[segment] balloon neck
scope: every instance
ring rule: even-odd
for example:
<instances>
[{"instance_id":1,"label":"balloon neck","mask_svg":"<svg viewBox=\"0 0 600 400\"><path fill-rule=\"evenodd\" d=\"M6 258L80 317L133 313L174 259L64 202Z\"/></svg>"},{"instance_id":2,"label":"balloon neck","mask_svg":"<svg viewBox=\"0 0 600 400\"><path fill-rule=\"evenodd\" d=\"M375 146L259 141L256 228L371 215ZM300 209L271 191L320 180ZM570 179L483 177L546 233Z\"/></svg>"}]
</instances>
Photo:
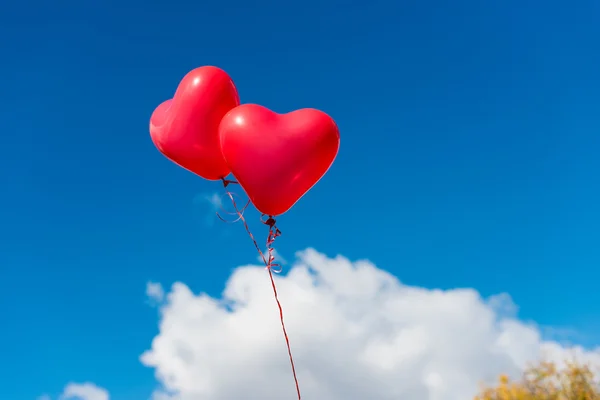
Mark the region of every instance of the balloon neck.
<instances>
[{"instance_id":1,"label":"balloon neck","mask_svg":"<svg viewBox=\"0 0 600 400\"><path fill-rule=\"evenodd\" d=\"M276 222L277 221L273 218L274 217L269 215L267 220L263 223L271 228L273 228L275 226Z\"/></svg>"},{"instance_id":2,"label":"balloon neck","mask_svg":"<svg viewBox=\"0 0 600 400\"><path fill-rule=\"evenodd\" d=\"M240 184L236 181L227 179L224 177L222 177L221 180L225 188L230 184Z\"/></svg>"}]
</instances>

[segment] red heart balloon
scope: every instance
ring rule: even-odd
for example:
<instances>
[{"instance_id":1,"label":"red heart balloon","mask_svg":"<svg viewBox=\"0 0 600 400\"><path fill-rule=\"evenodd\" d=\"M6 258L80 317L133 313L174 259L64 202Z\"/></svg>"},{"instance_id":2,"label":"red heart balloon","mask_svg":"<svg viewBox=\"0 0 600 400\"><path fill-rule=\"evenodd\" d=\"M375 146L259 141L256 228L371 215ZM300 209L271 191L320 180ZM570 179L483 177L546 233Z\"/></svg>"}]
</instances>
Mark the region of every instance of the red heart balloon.
<instances>
[{"instance_id":1,"label":"red heart balloon","mask_svg":"<svg viewBox=\"0 0 600 400\"><path fill-rule=\"evenodd\" d=\"M230 172L221 152L218 129L220 121L227 112L239 105L239 96L236 88L232 80L226 72L216 67L207 66L193 69L181 81L173 98L162 103L154 111L150 120L150 134L153 142L162 154L180 166L208 180L215 180L226 177Z\"/></svg>"},{"instance_id":2,"label":"red heart balloon","mask_svg":"<svg viewBox=\"0 0 600 400\"><path fill-rule=\"evenodd\" d=\"M338 153L340 141L339 129L333 119L323 112L313 109L303 109L284 114L278 114L264 107L253 104L245 104L232 109L222 120L219 128L222 152L232 172L257 209L264 214L275 216L285 213L309 190L318 182L331 166Z\"/></svg>"}]
</instances>

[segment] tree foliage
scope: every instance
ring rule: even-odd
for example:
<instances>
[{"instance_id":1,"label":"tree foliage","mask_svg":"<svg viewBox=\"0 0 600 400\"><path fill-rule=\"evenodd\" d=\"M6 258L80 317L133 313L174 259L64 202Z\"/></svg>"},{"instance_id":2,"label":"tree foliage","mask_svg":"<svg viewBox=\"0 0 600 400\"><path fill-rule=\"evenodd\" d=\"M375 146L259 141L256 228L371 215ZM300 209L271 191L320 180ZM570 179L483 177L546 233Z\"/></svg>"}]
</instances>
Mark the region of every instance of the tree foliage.
<instances>
[{"instance_id":1,"label":"tree foliage","mask_svg":"<svg viewBox=\"0 0 600 400\"><path fill-rule=\"evenodd\" d=\"M493 387L485 387L475 400L600 400L600 383L589 366L574 362L568 362L563 368L558 368L556 364L551 362L543 362L527 369L519 381L512 381L505 375L500 376L498 383Z\"/></svg>"}]
</instances>

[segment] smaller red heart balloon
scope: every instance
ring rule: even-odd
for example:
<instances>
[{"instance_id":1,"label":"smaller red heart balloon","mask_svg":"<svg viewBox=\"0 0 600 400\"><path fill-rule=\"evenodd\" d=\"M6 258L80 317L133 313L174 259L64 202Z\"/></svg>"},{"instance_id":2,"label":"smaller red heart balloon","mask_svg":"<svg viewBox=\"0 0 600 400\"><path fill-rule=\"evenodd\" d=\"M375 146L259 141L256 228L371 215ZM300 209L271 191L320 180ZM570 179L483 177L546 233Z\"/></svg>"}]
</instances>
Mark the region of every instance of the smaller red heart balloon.
<instances>
[{"instance_id":1,"label":"smaller red heart balloon","mask_svg":"<svg viewBox=\"0 0 600 400\"><path fill-rule=\"evenodd\" d=\"M313 109L303 109L284 114L278 114L262 106L253 104L245 104L232 109L222 120L219 128L222 152L232 172L255 206L262 213L273 216L281 215L287 211L308 191L319 181L331 166L338 153L340 142L339 130L333 119L323 112Z\"/></svg>"},{"instance_id":2,"label":"smaller red heart balloon","mask_svg":"<svg viewBox=\"0 0 600 400\"><path fill-rule=\"evenodd\" d=\"M239 105L239 96L236 88L232 80L226 72L216 67L206 66L192 70L181 81L173 98L162 103L154 110L150 120L150 134L153 142L160 152L176 164L208 180L218 180L228 175L230 171L222 155L220 146L218 128L221 120L228 111Z\"/></svg>"}]
</instances>

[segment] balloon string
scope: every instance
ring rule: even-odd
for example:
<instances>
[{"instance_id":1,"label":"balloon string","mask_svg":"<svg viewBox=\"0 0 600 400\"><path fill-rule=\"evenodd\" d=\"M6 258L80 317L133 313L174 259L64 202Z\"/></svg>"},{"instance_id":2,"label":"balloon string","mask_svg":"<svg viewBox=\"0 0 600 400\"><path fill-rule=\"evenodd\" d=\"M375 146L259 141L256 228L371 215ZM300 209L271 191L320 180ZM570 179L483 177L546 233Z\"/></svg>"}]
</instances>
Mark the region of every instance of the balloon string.
<instances>
[{"instance_id":1,"label":"balloon string","mask_svg":"<svg viewBox=\"0 0 600 400\"><path fill-rule=\"evenodd\" d=\"M269 232L266 244L267 248L267 257L262 251L251 231L245 218L243 212L248 204L243 209L239 209L232 193L226 189L229 184L238 184L238 182L221 178L227 194L231 201L239 220L243 222L246 231L263 261L268 271L274 295L279 311L281 324L285 340L296 389L298 400L301 400L301 396L299 384L292 354L291 347L284 321L283 310L279 299L275 281L273 276L273 272L277 273L281 272L281 266L274 262L275 258L273 244L276 238L280 236L281 232L276 225L276 221L272 216L268 216L268 220L263 220L261 216L261 222L269 227ZM274 271L273 267L278 267Z\"/></svg>"}]
</instances>

